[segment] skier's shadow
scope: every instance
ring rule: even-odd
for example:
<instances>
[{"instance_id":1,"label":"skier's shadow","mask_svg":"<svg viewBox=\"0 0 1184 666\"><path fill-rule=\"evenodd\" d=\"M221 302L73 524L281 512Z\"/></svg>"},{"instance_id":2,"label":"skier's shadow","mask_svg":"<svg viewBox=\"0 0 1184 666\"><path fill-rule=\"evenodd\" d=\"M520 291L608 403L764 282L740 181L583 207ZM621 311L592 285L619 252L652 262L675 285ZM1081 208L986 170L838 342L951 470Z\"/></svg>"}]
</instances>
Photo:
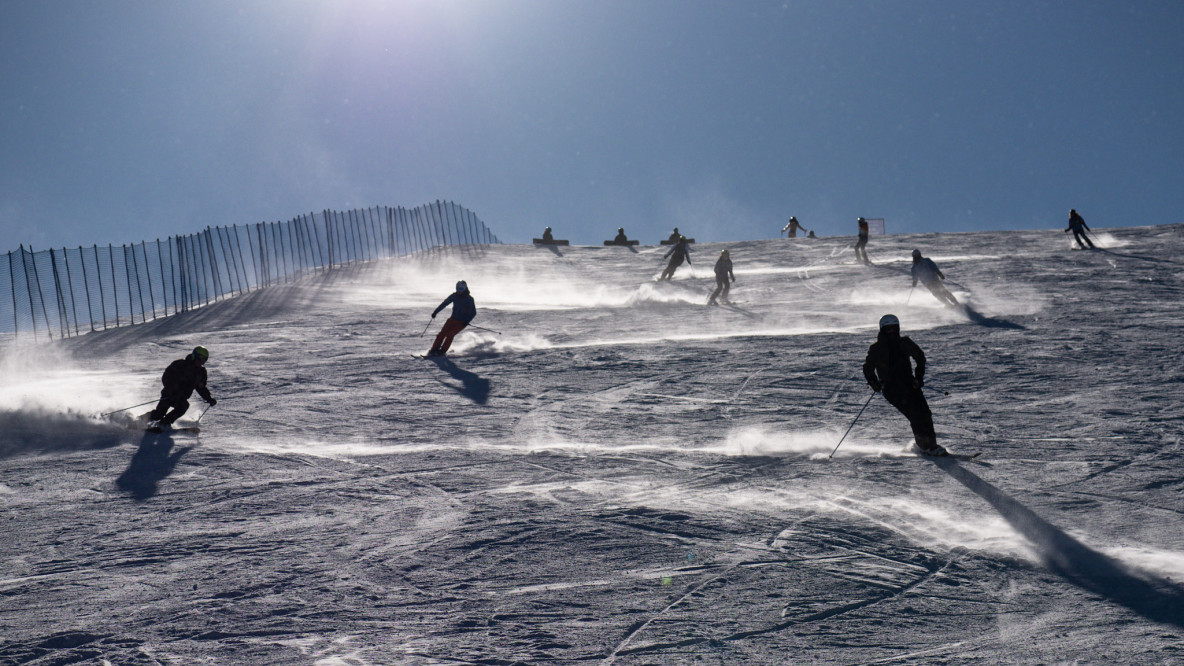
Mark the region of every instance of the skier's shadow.
<instances>
[{"instance_id":1,"label":"skier's shadow","mask_svg":"<svg viewBox=\"0 0 1184 666\"><path fill-rule=\"evenodd\" d=\"M1092 249L1097 252L1106 254L1121 258L1134 259L1148 262L1169 264L1177 266L1178 262L1165 259L1118 252L1104 248L1096 247Z\"/></svg>"},{"instance_id":2,"label":"skier's shadow","mask_svg":"<svg viewBox=\"0 0 1184 666\"><path fill-rule=\"evenodd\" d=\"M542 246L547 248L557 256L562 257L563 255L558 248L560 246L553 244L549 244L537 243L536 247Z\"/></svg>"},{"instance_id":3,"label":"skier's shadow","mask_svg":"<svg viewBox=\"0 0 1184 666\"><path fill-rule=\"evenodd\" d=\"M137 450L127 468L116 480L116 485L138 501L146 500L156 494L159 482L170 475L182 456L194 447L188 446L173 452L174 440L167 434L157 434L148 432L144 435Z\"/></svg>"},{"instance_id":4,"label":"skier's shadow","mask_svg":"<svg viewBox=\"0 0 1184 666\"><path fill-rule=\"evenodd\" d=\"M973 473L960 466L955 459L935 457L934 462L948 474L987 501L1018 531L1029 541L1049 569L1077 586L1104 597L1156 622L1184 627L1184 588L1172 581L1144 572L1137 571L1081 543Z\"/></svg>"},{"instance_id":5,"label":"skier's shadow","mask_svg":"<svg viewBox=\"0 0 1184 666\"><path fill-rule=\"evenodd\" d=\"M975 323L982 326L994 328L1002 328L1018 330L1026 330L1024 326L1002 319L987 317L970 306L963 304L962 307L965 313L970 320Z\"/></svg>"},{"instance_id":6,"label":"skier's shadow","mask_svg":"<svg viewBox=\"0 0 1184 666\"><path fill-rule=\"evenodd\" d=\"M460 387L441 381L477 404L486 404L490 393L490 381L471 372L462 369L445 356L431 357L438 366L445 370L454 378L461 382Z\"/></svg>"}]
</instances>

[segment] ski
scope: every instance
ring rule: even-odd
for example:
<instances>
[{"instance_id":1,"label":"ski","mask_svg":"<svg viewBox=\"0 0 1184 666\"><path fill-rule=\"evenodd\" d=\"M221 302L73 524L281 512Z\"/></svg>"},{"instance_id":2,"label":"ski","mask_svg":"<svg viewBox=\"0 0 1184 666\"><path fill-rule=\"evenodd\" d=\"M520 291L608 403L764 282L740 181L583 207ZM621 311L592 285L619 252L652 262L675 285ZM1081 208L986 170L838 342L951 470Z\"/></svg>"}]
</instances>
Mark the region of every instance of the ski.
<instances>
[{"instance_id":1,"label":"ski","mask_svg":"<svg viewBox=\"0 0 1184 666\"><path fill-rule=\"evenodd\" d=\"M944 455L935 455L924 453L919 453L917 457L924 458L932 458L936 459L945 458L950 458L958 460L967 461L977 459L981 454L981 452L977 452L969 454L948 452Z\"/></svg>"},{"instance_id":2,"label":"ski","mask_svg":"<svg viewBox=\"0 0 1184 666\"><path fill-rule=\"evenodd\" d=\"M200 428L196 426L186 427L171 427L166 431L163 427L157 426L150 426L145 429L146 432L150 432L156 434L175 433L191 433L195 434L200 432Z\"/></svg>"}]
</instances>

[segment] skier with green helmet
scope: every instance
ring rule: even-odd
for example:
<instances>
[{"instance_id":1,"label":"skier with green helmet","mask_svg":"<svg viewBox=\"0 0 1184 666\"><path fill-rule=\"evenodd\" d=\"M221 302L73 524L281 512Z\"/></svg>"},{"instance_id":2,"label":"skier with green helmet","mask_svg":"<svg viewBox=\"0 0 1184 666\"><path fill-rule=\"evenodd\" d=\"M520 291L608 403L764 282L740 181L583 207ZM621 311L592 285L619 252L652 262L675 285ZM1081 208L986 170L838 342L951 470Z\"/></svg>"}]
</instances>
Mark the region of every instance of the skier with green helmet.
<instances>
[{"instance_id":1,"label":"skier with green helmet","mask_svg":"<svg viewBox=\"0 0 1184 666\"><path fill-rule=\"evenodd\" d=\"M207 387L208 374L204 366L209 358L209 352L204 346L198 346L184 358L173 361L165 370L161 379L163 386L160 400L156 406L147 416L148 422L156 422L156 428L169 427L189 409L188 400L195 390L211 407L217 402L213 397Z\"/></svg>"}]
</instances>

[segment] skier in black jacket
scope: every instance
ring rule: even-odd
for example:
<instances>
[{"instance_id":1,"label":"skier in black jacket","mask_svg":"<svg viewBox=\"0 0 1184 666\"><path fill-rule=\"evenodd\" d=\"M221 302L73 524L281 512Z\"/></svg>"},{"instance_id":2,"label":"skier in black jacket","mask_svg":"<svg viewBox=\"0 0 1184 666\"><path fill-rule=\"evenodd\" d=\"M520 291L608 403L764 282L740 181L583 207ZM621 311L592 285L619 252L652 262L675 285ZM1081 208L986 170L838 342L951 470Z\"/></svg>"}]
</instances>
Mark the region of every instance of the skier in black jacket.
<instances>
[{"instance_id":1,"label":"skier in black jacket","mask_svg":"<svg viewBox=\"0 0 1184 666\"><path fill-rule=\"evenodd\" d=\"M211 407L217 402L213 397L207 387L208 374L204 366L209 357L209 352L204 346L197 346L190 355L171 363L164 372L161 379L163 386L160 400L157 405L147 416L148 422L157 421L157 427L169 427L189 409L188 400L195 390Z\"/></svg>"},{"instance_id":2,"label":"skier in black jacket","mask_svg":"<svg viewBox=\"0 0 1184 666\"><path fill-rule=\"evenodd\" d=\"M930 409L922 391L926 360L920 347L908 337L901 337L899 321L895 315L888 314L880 318L878 340L870 346L863 368L864 377L874 391L879 392L910 421L916 444L923 454L934 456L947 456L946 450L937 443ZM916 363L915 373L910 359Z\"/></svg>"},{"instance_id":3,"label":"skier in black jacket","mask_svg":"<svg viewBox=\"0 0 1184 666\"><path fill-rule=\"evenodd\" d=\"M1096 249L1086 232L1089 228L1082 217L1077 213L1075 209L1071 209L1068 227L1065 231L1065 233L1072 231L1077 244L1084 250L1086 246L1082 243L1083 239L1088 244L1090 249Z\"/></svg>"}]
</instances>

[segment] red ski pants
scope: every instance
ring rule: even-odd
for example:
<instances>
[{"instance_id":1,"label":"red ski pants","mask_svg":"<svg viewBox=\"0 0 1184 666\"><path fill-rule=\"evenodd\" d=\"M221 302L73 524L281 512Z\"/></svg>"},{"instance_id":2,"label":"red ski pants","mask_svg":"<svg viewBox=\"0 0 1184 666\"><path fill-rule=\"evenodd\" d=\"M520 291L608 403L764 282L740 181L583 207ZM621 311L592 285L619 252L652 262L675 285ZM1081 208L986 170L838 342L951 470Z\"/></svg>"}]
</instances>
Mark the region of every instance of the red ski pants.
<instances>
[{"instance_id":1,"label":"red ski pants","mask_svg":"<svg viewBox=\"0 0 1184 666\"><path fill-rule=\"evenodd\" d=\"M446 352L449 348L455 335L468 326L468 322L462 322L453 318L449 318L445 323L435 339L433 349L442 352Z\"/></svg>"}]
</instances>

